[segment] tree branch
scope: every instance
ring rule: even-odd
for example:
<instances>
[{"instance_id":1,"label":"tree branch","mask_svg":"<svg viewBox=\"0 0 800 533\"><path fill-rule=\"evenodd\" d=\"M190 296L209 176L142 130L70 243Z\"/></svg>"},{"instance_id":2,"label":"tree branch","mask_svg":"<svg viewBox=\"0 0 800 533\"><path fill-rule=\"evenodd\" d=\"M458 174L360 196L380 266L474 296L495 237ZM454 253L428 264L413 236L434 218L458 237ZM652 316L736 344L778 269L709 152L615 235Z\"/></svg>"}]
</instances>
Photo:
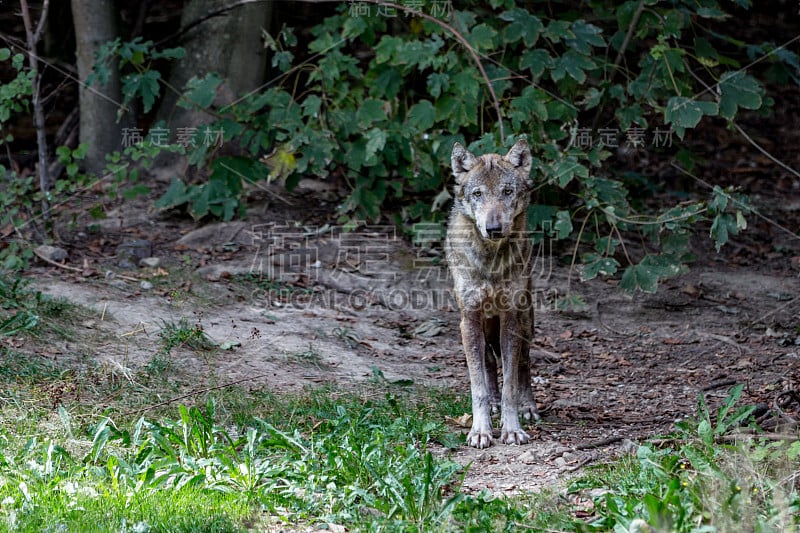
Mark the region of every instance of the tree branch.
<instances>
[{"instance_id":1,"label":"tree branch","mask_svg":"<svg viewBox=\"0 0 800 533\"><path fill-rule=\"evenodd\" d=\"M197 26L214 17L222 15L238 7L249 4L256 3L266 3L273 0L239 0L232 3L210 11L204 15L194 20L182 27L176 32L156 42L154 46L158 47L164 44L180 37L184 35Z\"/></svg>"},{"instance_id":2,"label":"tree branch","mask_svg":"<svg viewBox=\"0 0 800 533\"><path fill-rule=\"evenodd\" d=\"M48 169L48 150L46 137L44 109L40 91L41 87L41 75L38 68L38 61L36 51L36 47L42 33L45 23L49 6L49 0L44 0L38 26L33 28L30 16L30 12L27 0L20 0L21 11L26 34L29 65L33 74L32 87L32 100L34 124L36 130L38 151L38 164L39 184L42 195L42 211L44 220L48 218L49 207L47 196L50 184Z\"/></svg>"},{"instance_id":3,"label":"tree branch","mask_svg":"<svg viewBox=\"0 0 800 533\"><path fill-rule=\"evenodd\" d=\"M624 56L624 54L629 44L645 6L644 0L640 0L636 10L631 20L630 24L623 41L617 54L609 74L608 85L612 83L617 70ZM603 96L603 101L598 107L593 120L591 128L592 132L596 132L597 128L603 108L603 104L607 99L607 90Z\"/></svg>"}]
</instances>

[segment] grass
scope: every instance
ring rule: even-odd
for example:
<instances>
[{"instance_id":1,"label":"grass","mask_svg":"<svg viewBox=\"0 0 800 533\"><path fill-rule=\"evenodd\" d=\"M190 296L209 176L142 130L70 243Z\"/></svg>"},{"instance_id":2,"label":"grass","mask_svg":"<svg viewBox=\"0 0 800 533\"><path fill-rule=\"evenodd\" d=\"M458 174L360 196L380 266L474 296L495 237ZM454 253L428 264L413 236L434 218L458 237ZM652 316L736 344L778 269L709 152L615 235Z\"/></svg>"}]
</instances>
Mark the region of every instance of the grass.
<instances>
[{"instance_id":1,"label":"grass","mask_svg":"<svg viewBox=\"0 0 800 533\"><path fill-rule=\"evenodd\" d=\"M800 504L797 487L799 444L754 437L732 445L720 444L746 417L746 411L729 412L715 421L701 409L698 419L683 425L674 436L640 446L636 455L594 469L573 481L567 491L585 496L572 503L555 491L499 499L487 491L471 495L459 490L466 469L431 448L463 446L463 437L453 434L441 420L466 409L465 399L438 390L397 388L380 396L369 388L358 392L327 387L290 395L228 390L195 405L171 407L167 415L116 421L114 416L84 420L60 407L58 421L9 415L18 408L6 407L0 440L0 519L17 531L240 531L274 529L298 530L335 524L357 531L687 531L798 531ZM737 390L728 399L733 406Z\"/></svg>"},{"instance_id":2,"label":"grass","mask_svg":"<svg viewBox=\"0 0 800 533\"><path fill-rule=\"evenodd\" d=\"M464 445L464 438L443 424L446 417L456 417L469 410L469 398L447 391L390 382L376 374L375 382L351 391L329 386L289 394L233 387L207 391L158 408L139 410L186 391L176 390L171 369L167 364L156 379L152 371L141 369L145 383L103 380L96 369L54 362L0 345L0 531L159 531L301 531L344 527L349 531L516 531L791 532L800 530L800 443L742 431L751 410L735 407L742 389L734 389L715 415L700 400L696 417L677 426L673 435L643 443L635 454L588 470L565 488L499 498L487 491L469 495L460 487L468 468L450 460L447 450ZM0 323L20 312L49 317L51 335L68 326L68 312L51 312L48 300L19 286L0 285ZM212 349L200 328L188 323L164 323L157 352L165 357L178 345L201 352ZM15 330L13 339L40 334L38 323ZM0 340L13 338L6 329Z\"/></svg>"},{"instance_id":3,"label":"grass","mask_svg":"<svg viewBox=\"0 0 800 533\"><path fill-rule=\"evenodd\" d=\"M714 418L701 397L696 418L677 425L675 434L669 438L654 440L639 447L635 455L601 467L575 481L569 489L577 494L592 488L595 496L591 504L594 517L585 526L584 531L614 531L727 532L741 531L764 532L800 532L800 437L774 440L774 436L740 431L754 408L733 409L743 387L737 386L731 391Z\"/></svg>"}]
</instances>

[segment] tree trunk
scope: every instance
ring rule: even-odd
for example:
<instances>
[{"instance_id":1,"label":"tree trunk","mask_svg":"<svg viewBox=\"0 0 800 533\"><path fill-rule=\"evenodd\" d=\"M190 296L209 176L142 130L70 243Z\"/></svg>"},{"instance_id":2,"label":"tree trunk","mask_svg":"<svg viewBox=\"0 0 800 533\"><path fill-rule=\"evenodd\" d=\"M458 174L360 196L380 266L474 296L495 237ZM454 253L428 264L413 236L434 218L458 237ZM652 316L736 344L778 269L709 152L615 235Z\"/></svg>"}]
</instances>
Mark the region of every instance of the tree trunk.
<instances>
[{"instance_id":1,"label":"tree trunk","mask_svg":"<svg viewBox=\"0 0 800 533\"><path fill-rule=\"evenodd\" d=\"M40 189L43 195L42 204L42 215L44 219L48 219L49 205L48 197L50 186L50 179L48 173L48 151L45 127L45 119L41 91L41 76L38 65L37 45L41 37L46 21L49 2L44 1L39 22L35 28L30 17L30 11L26 0L20 2L26 35L30 69L33 74L32 85L32 98L33 116L37 137L38 161L38 169Z\"/></svg>"},{"instance_id":2,"label":"tree trunk","mask_svg":"<svg viewBox=\"0 0 800 533\"><path fill-rule=\"evenodd\" d=\"M262 2L236 6L220 15L205 20L185 34L180 44L185 48L186 56L174 64L169 81L170 86L181 91L192 77L200 78L215 71L225 81L218 91L217 105L225 105L259 87L263 81L266 65L266 56L261 37L261 29L268 29L272 10L272 2ZM156 120L164 120L173 137L178 128L192 128L211 121L212 117L198 110L191 110L176 106L179 96L167 90ZM231 2L224 0L190 0L182 13L181 27L185 27L213 11L221 8Z\"/></svg>"},{"instance_id":3,"label":"tree trunk","mask_svg":"<svg viewBox=\"0 0 800 533\"><path fill-rule=\"evenodd\" d=\"M101 86L96 82L90 87L85 85L85 81L93 70L96 54L101 45L117 37L116 10L113 0L71 0L76 39L78 76L81 83L79 94L80 118L80 142L89 146L85 162L85 168L88 172L98 174L105 168L105 155L122 147L122 126L117 119L117 111L120 107L121 94L119 73L115 63L111 65L107 85Z\"/></svg>"}]
</instances>

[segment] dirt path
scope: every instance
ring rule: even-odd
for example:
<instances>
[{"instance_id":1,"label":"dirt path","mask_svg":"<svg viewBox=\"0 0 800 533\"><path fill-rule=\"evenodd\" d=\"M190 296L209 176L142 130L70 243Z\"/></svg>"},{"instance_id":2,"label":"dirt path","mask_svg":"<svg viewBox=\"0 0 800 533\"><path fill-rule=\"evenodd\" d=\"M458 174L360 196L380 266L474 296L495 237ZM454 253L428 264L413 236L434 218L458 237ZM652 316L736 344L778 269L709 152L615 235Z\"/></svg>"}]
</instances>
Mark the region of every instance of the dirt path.
<instances>
[{"instance_id":1,"label":"dirt path","mask_svg":"<svg viewBox=\"0 0 800 533\"><path fill-rule=\"evenodd\" d=\"M173 365L200 376L212 372L221 383L248 380L248 385L283 391L332 381L344 387L367 380L448 387L469 394L469 386L458 334L458 320L436 242L415 246L386 228L366 227L347 235L320 223L297 227L275 222L241 223L206 227L193 234L187 224L178 230L129 228L134 237L150 236L166 273L188 260L201 265L190 281L174 279L181 276L152 277L154 270L140 270L132 273L156 286L144 291L137 282L74 274L47 266L38 269L36 283L43 291L96 309L102 318L84 326L103 335L86 334L92 344L72 351L92 354L97 363L130 373L146 364L154 354L160 325L183 318L201 325L213 341L230 346L206 360L188 351L179 351ZM734 383L745 383L745 402L772 404L778 391L798 387L798 327L800 283L786 256L776 267L738 268L725 264L701 266L662 287L656 295L625 296L611 283L599 281L571 286L591 304L585 312L555 312L552 297L566 293L568 268L548 260L540 264L536 341L532 351L536 396L545 420L531 428L533 444L520 447L497 445L487 449L436 450L470 466L465 489L510 492L555 485L589 464L629 451L637 440L668 431L674 421L693 413L701 390L714 405ZM90 255L92 244L76 245L72 255ZM265 274L283 280L280 284L264 282ZM286 214L276 213L275 220L287 220ZM96 265L114 260L94 258Z\"/></svg>"}]
</instances>

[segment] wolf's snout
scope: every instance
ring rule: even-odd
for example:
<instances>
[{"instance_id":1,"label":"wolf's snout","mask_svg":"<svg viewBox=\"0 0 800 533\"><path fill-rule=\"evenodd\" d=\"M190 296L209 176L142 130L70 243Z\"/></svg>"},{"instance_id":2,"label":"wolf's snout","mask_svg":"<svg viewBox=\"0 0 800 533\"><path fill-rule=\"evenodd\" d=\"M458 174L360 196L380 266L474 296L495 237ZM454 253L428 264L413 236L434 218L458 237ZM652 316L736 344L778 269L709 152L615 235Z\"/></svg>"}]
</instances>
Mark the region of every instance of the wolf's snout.
<instances>
[{"instance_id":1,"label":"wolf's snout","mask_svg":"<svg viewBox=\"0 0 800 533\"><path fill-rule=\"evenodd\" d=\"M486 229L487 235L488 233L489 238L494 239L499 239L503 237L502 225L498 223L496 224L487 224Z\"/></svg>"},{"instance_id":2,"label":"wolf's snout","mask_svg":"<svg viewBox=\"0 0 800 533\"><path fill-rule=\"evenodd\" d=\"M492 211L487 216L485 228L487 236L491 239L499 239L503 237L503 229L499 214L496 212Z\"/></svg>"}]
</instances>

